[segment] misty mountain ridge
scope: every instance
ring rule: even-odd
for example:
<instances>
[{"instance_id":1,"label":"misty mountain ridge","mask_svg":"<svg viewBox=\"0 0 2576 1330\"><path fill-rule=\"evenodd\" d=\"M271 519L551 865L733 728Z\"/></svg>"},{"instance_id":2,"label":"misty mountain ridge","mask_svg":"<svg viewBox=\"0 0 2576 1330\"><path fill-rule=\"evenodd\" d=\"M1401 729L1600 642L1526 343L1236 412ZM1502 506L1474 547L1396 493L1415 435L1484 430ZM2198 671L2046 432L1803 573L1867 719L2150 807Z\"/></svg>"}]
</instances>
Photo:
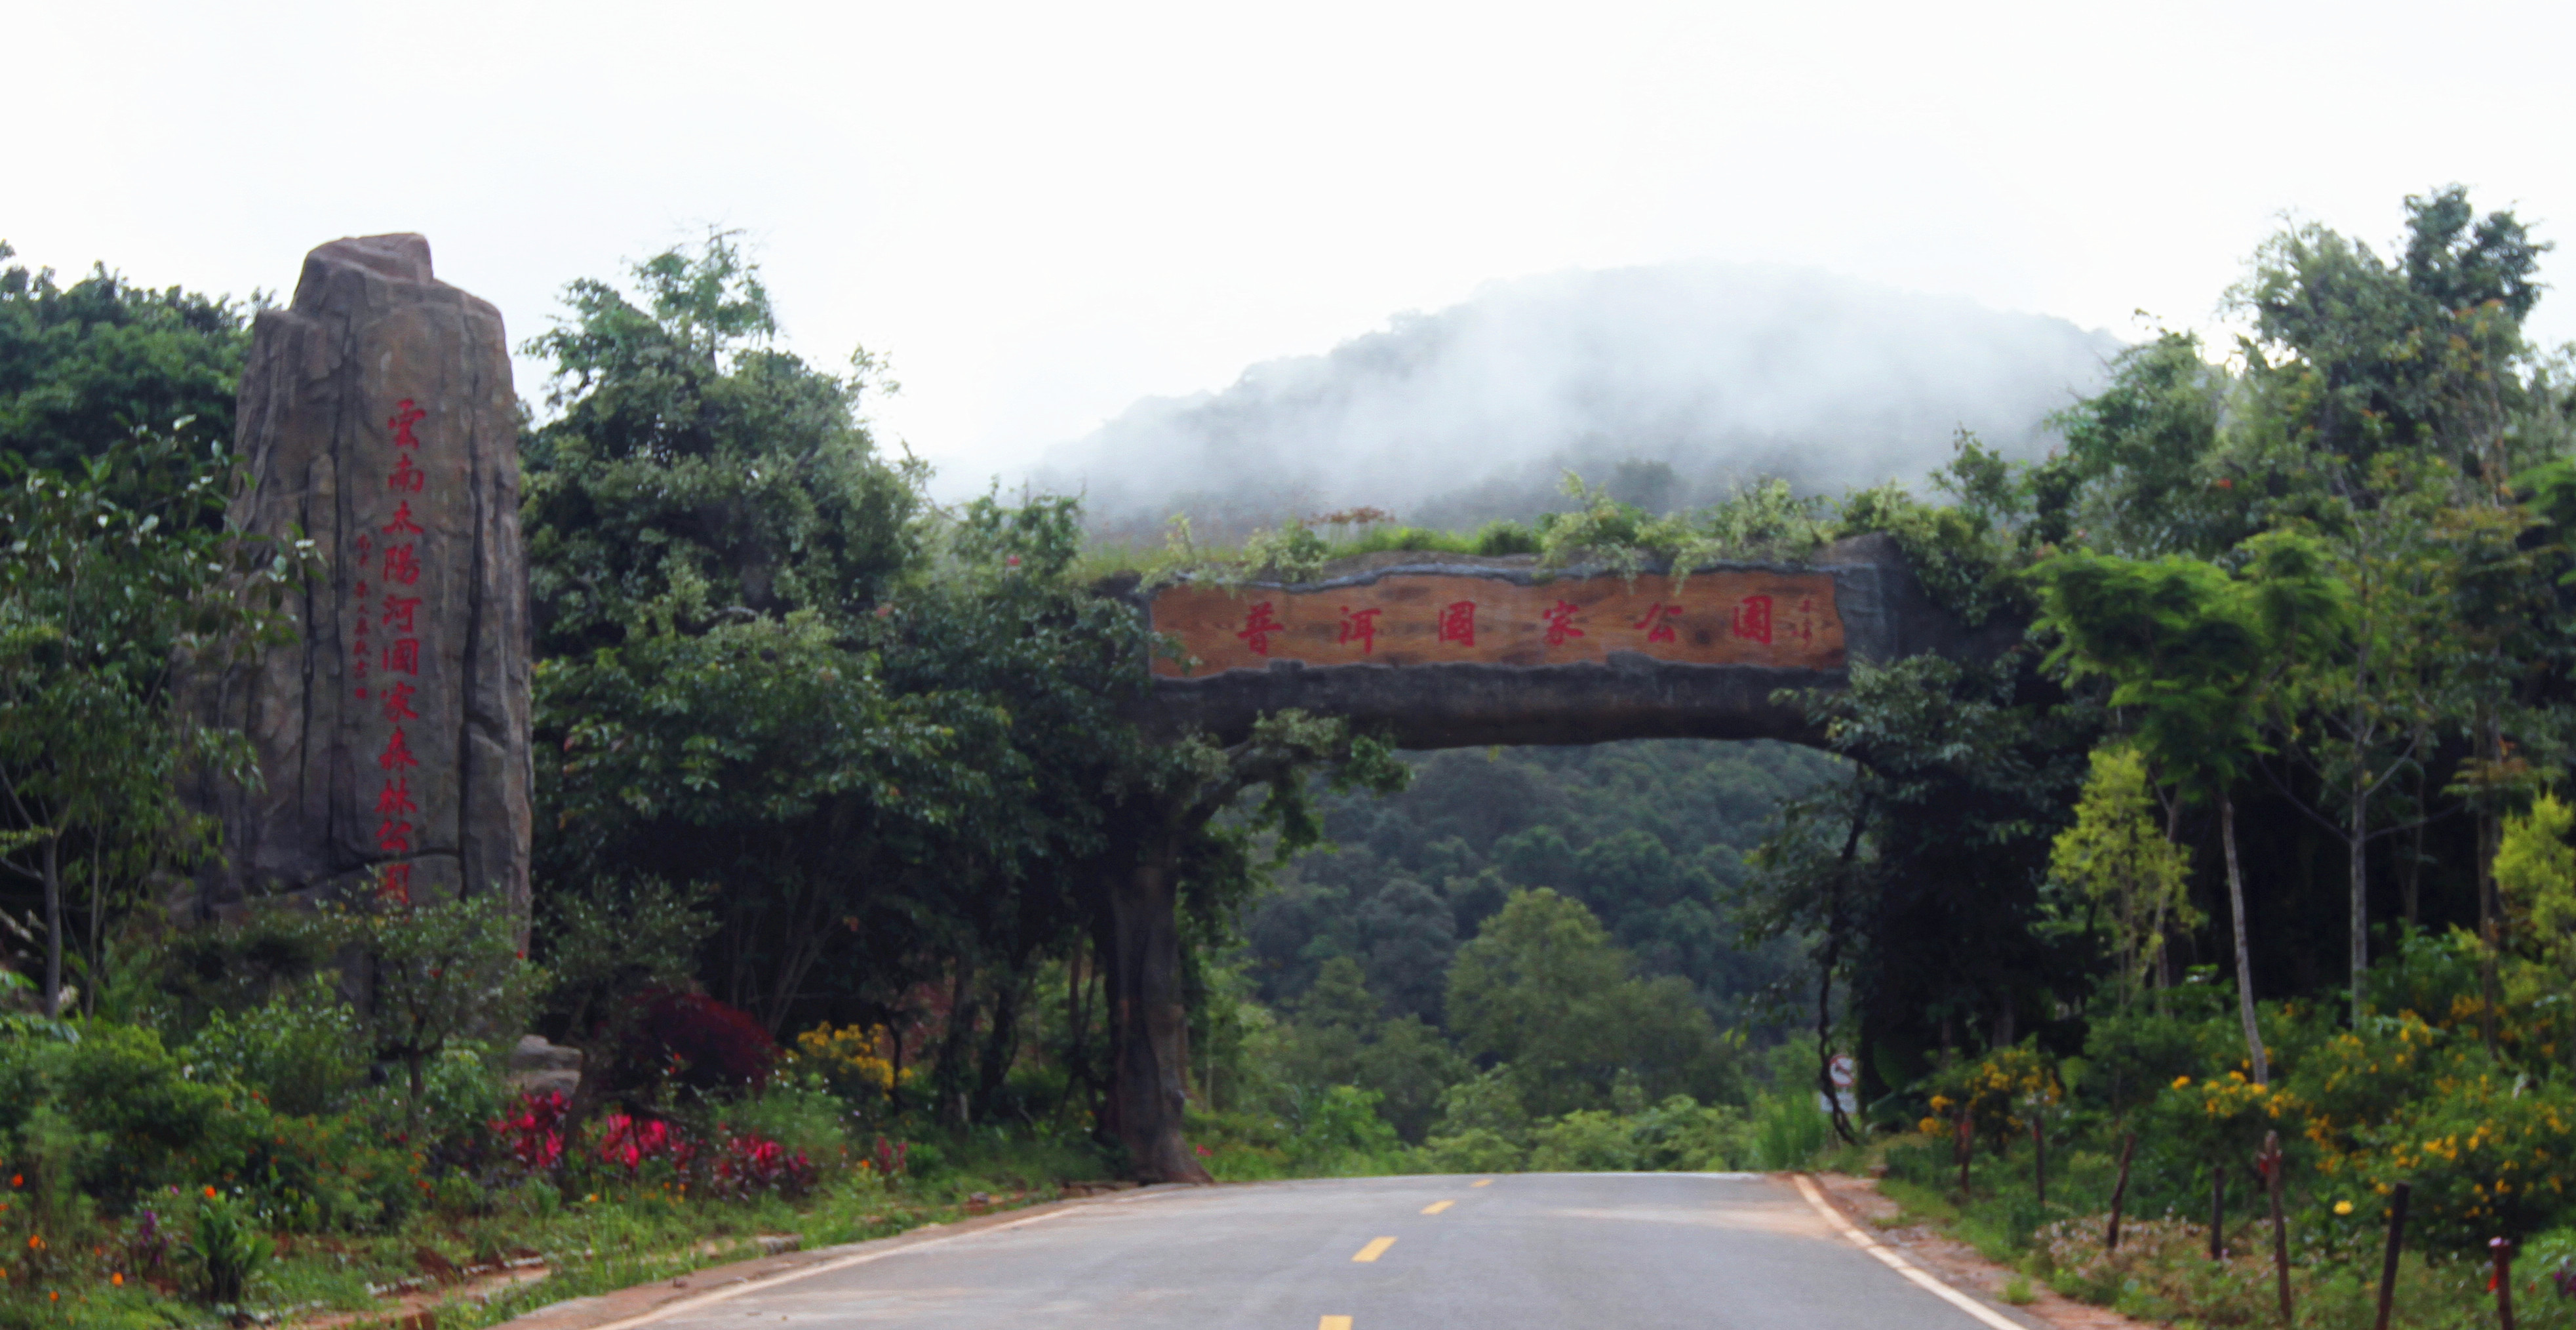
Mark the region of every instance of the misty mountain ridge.
<instances>
[{"instance_id":1,"label":"misty mountain ridge","mask_svg":"<svg viewBox=\"0 0 2576 1330\"><path fill-rule=\"evenodd\" d=\"M1415 524L1455 528L1566 507L1560 481L1568 468L1656 510L1713 502L1744 481L1777 474L1805 491L1833 492L1896 478L1915 486L1950 456L1953 434L1966 427L2010 457L2037 458L2051 445L2044 417L2097 389L2120 340L2051 316L1993 311L1964 298L1921 294L1808 269L1704 262L1551 274L1489 284L1463 303L1430 314L1407 313L1326 353L1257 363L1223 391L1139 401L1089 435L1053 449L1032 478L1040 488L1085 494L1096 532L1113 538L1151 539L1173 513L1188 513L1201 536L1229 536L1295 516L1373 505Z\"/></svg>"}]
</instances>

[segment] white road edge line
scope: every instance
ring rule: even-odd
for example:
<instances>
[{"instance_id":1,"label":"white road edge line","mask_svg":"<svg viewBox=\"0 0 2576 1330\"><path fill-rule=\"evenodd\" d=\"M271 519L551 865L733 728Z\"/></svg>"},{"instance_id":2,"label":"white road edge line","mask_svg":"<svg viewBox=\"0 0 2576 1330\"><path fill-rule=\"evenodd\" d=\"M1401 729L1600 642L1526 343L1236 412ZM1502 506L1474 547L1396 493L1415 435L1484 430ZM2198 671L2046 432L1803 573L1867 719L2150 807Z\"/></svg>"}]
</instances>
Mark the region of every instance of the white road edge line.
<instances>
[{"instance_id":1,"label":"white road edge line","mask_svg":"<svg viewBox=\"0 0 2576 1330\"><path fill-rule=\"evenodd\" d=\"M587 1328L591 1330L626 1330L747 1294L965 1238L1000 1232L1056 1218L1081 1207L1066 1205L1057 1209L996 1225L852 1255L721 1288L665 1304L637 1315ZM1132 1197L1093 1204L1124 1204L1143 1197ZM541 1315L545 1309L539 1307L527 1315Z\"/></svg>"},{"instance_id":2,"label":"white road edge line","mask_svg":"<svg viewBox=\"0 0 2576 1330\"><path fill-rule=\"evenodd\" d=\"M1791 1175L1793 1180L1808 1203L1846 1238L1907 1279L1955 1306L1995 1330L2028 1330L2027 1326L2004 1316L1921 1269L1854 1226L1824 1199L1811 1179L1803 1173Z\"/></svg>"}]
</instances>

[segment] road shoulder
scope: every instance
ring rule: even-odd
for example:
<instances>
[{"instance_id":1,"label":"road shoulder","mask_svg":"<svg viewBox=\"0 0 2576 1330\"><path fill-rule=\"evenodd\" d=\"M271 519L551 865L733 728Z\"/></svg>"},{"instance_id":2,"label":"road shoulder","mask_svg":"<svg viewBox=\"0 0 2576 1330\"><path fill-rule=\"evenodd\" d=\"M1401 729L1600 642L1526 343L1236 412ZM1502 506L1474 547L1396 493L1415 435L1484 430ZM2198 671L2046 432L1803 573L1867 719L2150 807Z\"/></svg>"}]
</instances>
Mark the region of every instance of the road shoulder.
<instances>
[{"instance_id":1,"label":"road shoulder","mask_svg":"<svg viewBox=\"0 0 2576 1330\"><path fill-rule=\"evenodd\" d=\"M787 1253L704 1268L674 1278L551 1304L496 1325L491 1330L599 1330L648 1322L698 1304L897 1254L905 1250L979 1232L1031 1224L1082 1207L1124 1204L1188 1187L1172 1183L1055 1201L916 1228L894 1236Z\"/></svg>"},{"instance_id":2,"label":"road shoulder","mask_svg":"<svg viewBox=\"0 0 2576 1330\"><path fill-rule=\"evenodd\" d=\"M2026 1305L2008 1305L2001 1294L2017 1271L1986 1259L1969 1245L1924 1224L1897 1224L1903 1208L1879 1192L1875 1179L1837 1174L1809 1174L1823 1198L1852 1224L1931 1275L2009 1317L2039 1324L2051 1330L2158 1330L2152 1323L2135 1320L2101 1307L2063 1297L2036 1278L2029 1281L2036 1298Z\"/></svg>"}]
</instances>

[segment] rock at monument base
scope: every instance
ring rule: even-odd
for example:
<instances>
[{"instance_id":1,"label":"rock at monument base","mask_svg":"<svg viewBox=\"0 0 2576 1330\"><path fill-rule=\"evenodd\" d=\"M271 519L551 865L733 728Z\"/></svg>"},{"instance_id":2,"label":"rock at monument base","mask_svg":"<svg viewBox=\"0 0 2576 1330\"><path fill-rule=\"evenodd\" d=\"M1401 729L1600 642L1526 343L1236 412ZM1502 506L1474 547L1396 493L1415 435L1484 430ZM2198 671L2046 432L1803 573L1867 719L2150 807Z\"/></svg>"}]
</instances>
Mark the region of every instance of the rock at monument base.
<instances>
[{"instance_id":1,"label":"rock at monument base","mask_svg":"<svg viewBox=\"0 0 2576 1330\"><path fill-rule=\"evenodd\" d=\"M581 1050L554 1045L539 1035L529 1033L520 1039L509 1056L505 1080L512 1088L533 1094L560 1093L569 1100L577 1090L581 1077L584 1055Z\"/></svg>"},{"instance_id":2,"label":"rock at monument base","mask_svg":"<svg viewBox=\"0 0 2576 1330\"><path fill-rule=\"evenodd\" d=\"M530 678L526 572L518 521L517 404L501 317L491 305L433 278L427 240L414 234L335 240L308 255L290 307L260 313L240 392L231 527L252 535L308 537L324 570L293 607L299 638L217 678L190 681L191 701L203 718L249 736L265 781L254 791L203 780L190 796L224 824L226 858L199 878L198 916L225 916L255 897L388 895L427 902L495 890L525 919L530 833Z\"/></svg>"}]
</instances>

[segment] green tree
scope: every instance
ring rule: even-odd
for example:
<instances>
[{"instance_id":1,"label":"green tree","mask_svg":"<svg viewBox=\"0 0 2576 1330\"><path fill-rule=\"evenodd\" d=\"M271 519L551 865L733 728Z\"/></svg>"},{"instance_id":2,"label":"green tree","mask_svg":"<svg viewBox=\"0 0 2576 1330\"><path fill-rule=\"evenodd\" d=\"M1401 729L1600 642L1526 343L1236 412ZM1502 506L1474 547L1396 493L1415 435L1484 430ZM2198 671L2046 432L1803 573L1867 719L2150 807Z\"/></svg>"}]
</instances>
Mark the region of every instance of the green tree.
<instances>
[{"instance_id":1,"label":"green tree","mask_svg":"<svg viewBox=\"0 0 2576 1330\"><path fill-rule=\"evenodd\" d=\"M492 892L452 901L420 904L373 902L341 921L346 935L368 957L366 1018L376 1053L405 1067L411 1120L417 1125L426 1105L426 1068L459 1039L479 1035L491 1038L522 1030L532 1002L543 991L544 975L520 952L519 923Z\"/></svg>"},{"instance_id":2,"label":"green tree","mask_svg":"<svg viewBox=\"0 0 2576 1330\"><path fill-rule=\"evenodd\" d=\"M875 603L915 556L918 466L884 461L858 415L863 392L877 380L877 362L860 352L847 376L821 372L769 344L777 330L767 291L729 236L718 234L695 250L673 249L634 266L635 299L602 281L575 281L564 292L572 315L522 348L554 365L548 403L557 415L524 439L524 511L539 656L561 656L617 644L647 632L696 632L717 624L810 610L834 630L845 630Z\"/></svg>"},{"instance_id":3,"label":"green tree","mask_svg":"<svg viewBox=\"0 0 2576 1330\"><path fill-rule=\"evenodd\" d=\"M2576 830L2576 810L2552 794L2542 793L2524 816L2505 818L2493 867L2497 886L2515 920L2514 938L2533 964L2527 992L2518 995L2539 1009L2550 1009L2570 1066L2576 1064L2576 1025L2564 1010L2567 994L2576 988L2576 847L2567 843L2571 830Z\"/></svg>"},{"instance_id":4,"label":"green tree","mask_svg":"<svg viewBox=\"0 0 2576 1330\"><path fill-rule=\"evenodd\" d=\"M2075 812L2075 824L2059 834L2052 848L2051 871L2061 879L2081 886L2091 901L2108 913L2117 969L2115 975L2122 1006L2130 1005L2141 985L2164 972L2163 955L2170 931L2195 929L2200 921L2189 900L2189 852L2166 837L2158 825L2156 799L2144 758L2133 747L2117 746L2095 750L2091 757L2092 771ZM2159 990L2167 986L2160 976L2154 986Z\"/></svg>"},{"instance_id":5,"label":"green tree","mask_svg":"<svg viewBox=\"0 0 2576 1330\"><path fill-rule=\"evenodd\" d=\"M52 269L0 266L0 453L40 469L76 475L136 429L178 433L229 448L236 391L249 340L246 311L233 301L171 287L157 291L140 287L101 264L85 277L63 286ZM148 506L155 496L138 488L115 496L127 506ZM0 241L0 264L15 254Z\"/></svg>"},{"instance_id":6,"label":"green tree","mask_svg":"<svg viewBox=\"0 0 2576 1330\"><path fill-rule=\"evenodd\" d=\"M199 725L172 691L175 670L224 662L292 632L283 604L312 566L308 547L275 548L222 533L209 518L222 507L220 459L191 455L166 437L141 432L114 443L68 475L0 463L0 702L0 865L39 890L46 932L44 999L49 1014L60 1010L68 932L67 891L85 892L87 994L104 979L108 923L159 869L189 865L215 847L216 827L182 805L178 790L193 771L213 770L243 781L257 778L247 745L238 733Z\"/></svg>"},{"instance_id":7,"label":"green tree","mask_svg":"<svg viewBox=\"0 0 2576 1330\"><path fill-rule=\"evenodd\" d=\"M1686 983L1671 975L1647 981L1631 977L1629 957L1615 947L1588 909L1548 888L1516 891L1475 939L1461 947L1449 976L1448 1011L1464 1053L1506 1063L1523 1102L1543 1116L1607 1104L1619 1072L1630 1072L1653 1099L1679 1093L1714 1099L1731 1090L1727 1057L1713 1023Z\"/></svg>"},{"instance_id":8,"label":"green tree","mask_svg":"<svg viewBox=\"0 0 2576 1330\"><path fill-rule=\"evenodd\" d=\"M2253 490L2240 487L2223 462L2220 427L2234 383L2227 371L2206 361L2196 334L2167 331L2123 351L2111 362L2109 382L2101 392L2050 418L2067 442L2066 453L2046 468L2063 488L2052 506L2063 512L2051 537L2138 558L2183 553L2212 555L2231 547L2251 532L2248 504Z\"/></svg>"},{"instance_id":9,"label":"green tree","mask_svg":"<svg viewBox=\"0 0 2576 1330\"><path fill-rule=\"evenodd\" d=\"M2072 678L2100 677L2109 684L2107 704L2129 715L2141 749L2189 795L2217 804L2233 922L2240 1016L2255 1082L2268 1081L2268 1061L2256 1021L2250 942L2235 828L2235 788L2248 772L2260 746L2262 713L2282 662L2297 658L2339 627L2347 611L2340 586L2328 576L2314 542L2276 531L2250 541L2247 577L2235 579L2215 565L2177 555L2145 563L2078 551L2050 560L2033 571L2044 609L2042 627L2060 639L2049 661Z\"/></svg>"}]
</instances>

